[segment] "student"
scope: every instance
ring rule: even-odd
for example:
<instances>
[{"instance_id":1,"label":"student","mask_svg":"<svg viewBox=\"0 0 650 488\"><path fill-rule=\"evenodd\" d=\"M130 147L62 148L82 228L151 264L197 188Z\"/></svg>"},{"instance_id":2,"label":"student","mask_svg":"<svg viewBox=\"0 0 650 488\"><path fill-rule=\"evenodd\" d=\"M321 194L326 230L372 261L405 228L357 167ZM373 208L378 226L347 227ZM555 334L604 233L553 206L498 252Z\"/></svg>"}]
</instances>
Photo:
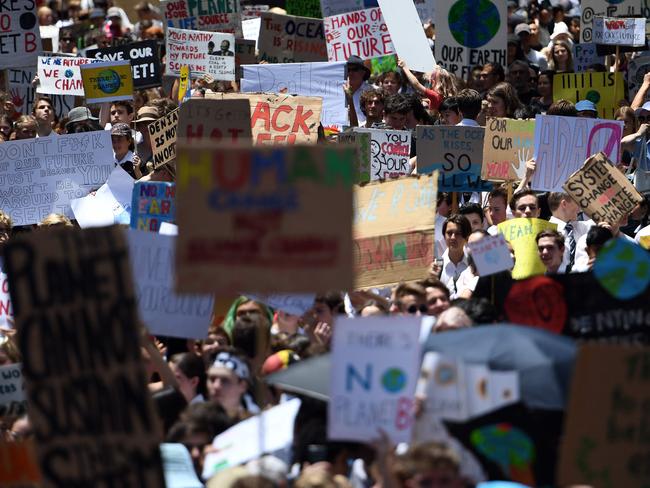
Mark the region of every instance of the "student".
<instances>
[{"instance_id":1,"label":"student","mask_svg":"<svg viewBox=\"0 0 650 488\"><path fill-rule=\"evenodd\" d=\"M561 269L565 246L564 237L558 232L554 230L547 230L537 233L536 240L539 256L546 269L546 274L553 274L562 273Z\"/></svg>"},{"instance_id":2,"label":"student","mask_svg":"<svg viewBox=\"0 0 650 488\"><path fill-rule=\"evenodd\" d=\"M35 102L33 106L33 114L38 124L38 128L36 137L45 137L56 134L53 130L53 124L55 120L55 116L52 101L49 97L44 96L40 96Z\"/></svg>"},{"instance_id":3,"label":"student","mask_svg":"<svg viewBox=\"0 0 650 488\"><path fill-rule=\"evenodd\" d=\"M532 190L522 190L514 194L510 202L510 207L514 218L539 218L540 210L537 194Z\"/></svg>"},{"instance_id":4,"label":"student","mask_svg":"<svg viewBox=\"0 0 650 488\"><path fill-rule=\"evenodd\" d=\"M458 93L457 98L459 108L463 118L461 120L457 125L460 126L468 126L479 127L479 124L476 120L482 108L482 100L480 95L476 90L468 89L463 89Z\"/></svg>"},{"instance_id":5,"label":"student","mask_svg":"<svg viewBox=\"0 0 650 488\"><path fill-rule=\"evenodd\" d=\"M551 192L548 197L548 204L552 214L548 221L557 225L557 229L563 236L565 240L565 251L561 267L561 271L570 272L575 262L577 246L577 242L594 224L592 220L585 222L577 220L580 209L578 205L568 194L560 192Z\"/></svg>"},{"instance_id":6,"label":"student","mask_svg":"<svg viewBox=\"0 0 650 488\"><path fill-rule=\"evenodd\" d=\"M474 203L470 203L460 208L459 213L467 218L470 223L472 231L480 230L484 230L484 222L485 218L483 210L479 204Z\"/></svg>"},{"instance_id":7,"label":"student","mask_svg":"<svg viewBox=\"0 0 650 488\"><path fill-rule=\"evenodd\" d=\"M450 291L450 296L452 300L458 295L457 282L461 274L468 266L467 255L465 251L465 246L470 235L471 231L471 225L465 216L456 214L449 217L445 222L443 226L443 234L447 245L447 249L442 257L442 268L440 276L440 280Z\"/></svg>"}]
</instances>

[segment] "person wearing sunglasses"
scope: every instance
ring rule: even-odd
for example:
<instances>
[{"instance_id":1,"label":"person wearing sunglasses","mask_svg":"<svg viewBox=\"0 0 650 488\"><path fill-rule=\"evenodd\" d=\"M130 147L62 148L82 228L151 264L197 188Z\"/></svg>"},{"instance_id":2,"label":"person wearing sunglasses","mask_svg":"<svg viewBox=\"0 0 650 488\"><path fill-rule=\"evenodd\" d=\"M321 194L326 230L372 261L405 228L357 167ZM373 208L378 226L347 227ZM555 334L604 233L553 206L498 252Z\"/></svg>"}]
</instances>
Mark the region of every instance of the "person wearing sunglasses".
<instances>
[{"instance_id":1,"label":"person wearing sunglasses","mask_svg":"<svg viewBox=\"0 0 650 488\"><path fill-rule=\"evenodd\" d=\"M426 291L421 285L413 283L401 283L395 290L393 294L393 304L391 307L391 313L395 315L418 315L416 316L426 315L428 310L426 303Z\"/></svg>"}]
</instances>

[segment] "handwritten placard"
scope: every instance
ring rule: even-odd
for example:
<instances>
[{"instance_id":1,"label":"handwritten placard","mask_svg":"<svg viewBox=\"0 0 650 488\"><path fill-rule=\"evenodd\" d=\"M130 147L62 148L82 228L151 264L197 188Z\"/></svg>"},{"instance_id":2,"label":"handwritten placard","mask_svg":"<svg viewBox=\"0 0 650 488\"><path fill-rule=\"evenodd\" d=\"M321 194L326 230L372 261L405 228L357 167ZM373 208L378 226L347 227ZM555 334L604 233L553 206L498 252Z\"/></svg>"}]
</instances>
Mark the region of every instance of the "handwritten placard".
<instances>
[{"instance_id":1,"label":"handwritten placard","mask_svg":"<svg viewBox=\"0 0 650 488\"><path fill-rule=\"evenodd\" d=\"M531 187L536 190L545 191L563 191L562 186L569 176L578 170L587 158L602 151L613 163L618 163L620 159L620 141L623 134L623 122L597 119L538 115L535 122L535 157L537 166L531 182Z\"/></svg>"},{"instance_id":2,"label":"handwritten placard","mask_svg":"<svg viewBox=\"0 0 650 488\"><path fill-rule=\"evenodd\" d=\"M178 108L148 125L153 156L154 168L158 168L172 161L176 158L176 146L179 112Z\"/></svg>"},{"instance_id":3,"label":"handwritten placard","mask_svg":"<svg viewBox=\"0 0 650 488\"><path fill-rule=\"evenodd\" d=\"M411 131L398 131L378 129L356 129L356 132L365 133L369 133L371 137L370 142L370 180L375 180L393 178L407 175L411 173L410 161L411 139Z\"/></svg>"},{"instance_id":4,"label":"handwritten placard","mask_svg":"<svg viewBox=\"0 0 650 488\"><path fill-rule=\"evenodd\" d=\"M512 277L515 279L524 279L532 276L544 274L546 269L539 256L536 240L537 234L544 230L557 230L557 224L551 223L545 220L533 218L514 218L498 224L498 230L512 246L515 254L515 264L512 270Z\"/></svg>"},{"instance_id":5,"label":"handwritten placard","mask_svg":"<svg viewBox=\"0 0 650 488\"><path fill-rule=\"evenodd\" d=\"M131 228L142 230L147 230L153 232L158 232L162 222L174 222L176 217L176 208L175 204L176 190L175 183L163 182L137 182L133 187L130 224Z\"/></svg>"},{"instance_id":6,"label":"handwritten placard","mask_svg":"<svg viewBox=\"0 0 650 488\"><path fill-rule=\"evenodd\" d=\"M174 292L175 275L174 254L176 237L131 228L128 233L129 253L133 274L139 314L151 334L171 337L205 339L207 335L212 313L214 300L212 295L200 295L178 294Z\"/></svg>"},{"instance_id":7,"label":"handwritten placard","mask_svg":"<svg viewBox=\"0 0 650 488\"><path fill-rule=\"evenodd\" d=\"M235 39L233 34L168 28L166 42L167 61L166 66L166 74L170 76L180 76L181 66L188 65L193 79L205 74L209 74L216 80L235 81L235 62L234 51Z\"/></svg>"},{"instance_id":8,"label":"handwritten placard","mask_svg":"<svg viewBox=\"0 0 650 488\"><path fill-rule=\"evenodd\" d=\"M130 61L132 72L134 89L144 89L161 85L162 75L160 61L158 43L154 40L148 40L129 44L99 49L90 49L86 51L86 55L90 58L100 61L109 61L126 60Z\"/></svg>"},{"instance_id":9,"label":"handwritten placard","mask_svg":"<svg viewBox=\"0 0 650 488\"><path fill-rule=\"evenodd\" d=\"M252 137L251 127L250 104L247 99L226 99L222 100L212 99L191 99L181 105L179 117L179 137L187 139L188 142L207 139L217 142L229 142L236 143L250 141Z\"/></svg>"},{"instance_id":10,"label":"handwritten placard","mask_svg":"<svg viewBox=\"0 0 650 488\"><path fill-rule=\"evenodd\" d=\"M24 382L20 363L17 363L0 366L0 416L11 415L21 415L26 413L27 406L24 388Z\"/></svg>"},{"instance_id":11,"label":"handwritten placard","mask_svg":"<svg viewBox=\"0 0 650 488\"><path fill-rule=\"evenodd\" d=\"M84 96L84 91L83 82L79 65L100 62L92 59L80 57L60 57L38 56L38 75L39 81L36 92L47 94Z\"/></svg>"},{"instance_id":12,"label":"handwritten placard","mask_svg":"<svg viewBox=\"0 0 650 488\"><path fill-rule=\"evenodd\" d=\"M382 16L381 8L375 8L346 13L339 15L324 18L325 33L327 44L327 53L329 61L345 61L352 55L367 59L389 55L395 53L388 28Z\"/></svg>"},{"instance_id":13,"label":"handwritten placard","mask_svg":"<svg viewBox=\"0 0 650 488\"><path fill-rule=\"evenodd\" d=\"M9 292L9 282L0 264L0 327L11 329L13 328L13 310L11 304L11 300Z\"/></svg>"},{"instance_id":14,"label":"handwritten placard","mask_svg":"<svg viewBox=\"0 0 650 488\"><path fill-rule=\"evenodd\" d=\"M646 42L646 18L619 18L595 17L593 23L593 42L597 44L627 46L644 46Z\"/></svg>"},{"instance_id":15,"label":"handwritten placard","mask_svg":"<svg viewBox=\"0 0 650 488\"><path fill-rule=\"evenodd\" d=\"M39 464L49 468L43 470L44 486L97 486L109 481L124 486L136 480L146 486L165 486L159 453L160 429L148 388L137 326L138 320L126 242L121 229L115 226L82 230L60 227L16 236L4 245L3 254L13 302L28 403L30 424L38 441L36 448ZM98 458L112 462L88 463L89 452ZM116 451L130 454L115 458ZM55 458L66 462L52 462Z\"/></svg>"},{"instance_id":16,"label":"handwritten placard","mask_svg":"<svg viewBox=\"0 0 650 488\"><path fill-rule=\"evenodd\" d=\"M240 0L162 0L161 5L168 28L190 29L191 30L229 33L242 37L242 24Z\"/></svg>"},{"instance_id":17,"label":"handwritten placard","mask_svg":"<svg viewBox=\"0 0 650 488\"><path fill-rule=\"evenodd\" d=\"M346 131L338 135L338 143L351 146L356 150L355 165L355 183L368 183L371 179L370 169L371 153L371 134L367 132Z\"/></svg>"},{"instance_id":18,"label":"handwritten placard","mask_svg":"<svg viewBox=\"0 0 650 488\"><path fill-rule=\"evenodd\" d=\"M581 42L573 44L573 54L574 68L577 73L585 72L592 64L605 64L604 56L598 56L596 44L592 42L586 43Z\"/></svg>"},{"instance_id":19,"label":"handwritten placard","mask_svg":"<svg viewBox=\"0 0 650 488\"><path fill-rule=\"evenodd\" d=\"M389 318L369 318L358 320L345 318L337 320L332 342L330 385L330 400L328 404L328 439L366 442L376 438L381 428L394 443L409 442L415 417L415 403L414 396L420 363L419 342L420 320L416 317L393 317ZM381 411L383 415L368 415L372 411Z\"/></svg>"},{"instance_id":20,"label":"handwritten placard","mask_svg":"<svg viewBox=\"0 0 650 488\"><path fill-rule=\"evenodd\" d=\"M637 346L622 346L598 344L586 344L580 348L573 373L571 391L568 405L558 470L558 484L565 486L572 485L611 486L643 486L650 482L650 473L646 470L648 449L645 439L645 427L650 421L647 406L650 401L650 379L644 366L650 358L650 349Z\"/></svg>"},{"instance_id":21,"label":"handwritten placard","mask_svg":"<svg viewBox=\"0 0 650 488\"><path fill-rule=\"evenodd\" d=\"M0 33L0 69L36 66L37 58L41 51L41 42L39 26L37 15L38 4L32 0L16 0L2 4Z\"/></svg>"},{"instance_id":22,"label":"handwritten placard","mask_svg":"<svg viewBox=\"0 0 650 488\"><path fill-rule=\"evenodd\" d=\"M316 144L318 140L318 129L322 105L322 98L269 94L226 94L215 93L207 95L207 99L228 100L246 99L250 102L250 121L254 143L258 145L271 145L284 144L291 145L299 143Z\"/></svg>"},{"instance_id":23,"label":"handwritten placard","mask_svg":"<svg viewBox=\"0 0 650 488\"><path fill-rule=\"evenodd\" d=\"M261 18L261 25L259 35L259 60L271 63L314 62L328 60L327 49L322 20L305 17L299 17L268 12L263 12Z\"/></svg>"},{"instance_id":24,"label":"handwritten placard","mask_svg":"<svg viewBox=\"0 0 650 488\"><path fill-rule=\"evenodd\" d=\"M177 246L177 289L184 292L210 292L297 293L352 288L352 252L351 239L353 164L354 152L351 148L316 146L295 146L264 148L238 147L228 148L202 143L186 144L178 142L177 175L179 240Z\"/></svg>"},{"instance_id":25,"label":"handwritten placard","mask_svg":"<svg viewBox=\"0 0 650 488\"><path fill-rule=\"evenodd\" d=\"M629 214L643 198L632 184L607 158L602 152L589 158L577 172L571 175L563 187L566 191L595 222L608 222L614 224L619 222L624 216Z\"/></svg>"},{"instance_id":26,"label":"handwritten placard","mask_svg":"<svg viewBox=\"0 0 650 488\"><path fill-rule=\"evenodd\" d=\"M425 174L438 169L440 181L437 188L441 191L491 191L492 185L481 180L481 170L483 158L483 148L484 128L478 127L456 126L417 126L417 170L419 174Z\"/></svg>"},{"instance_id":27,"label":"handwritten placard","mask_svg":"<svg viewBox=\"0 0 650 488\"><path fill-rule=\"evenodd\" d=\"M244 293L245 296L250 299L263 303L276 310L280 310L292 315L301 316L313 307L316 294L274 294L260 295L248 293Z\"/></svg>"},{"instance_id":28,"label":"handwritten placard","mask_svg":"<svg viewBox=\"0 0 650 488\"><path fill-rule=\"evenodd\" d=\"M622 73L603 73L590 72L586 73L567 73L553 75L553 100L565 99L575 103L582 100L590 100L595 103L600 117L606 119L614 119L614 115L620 106L620 101L625 99L623 77Z\"/></svg>"},{"instance_id":29,"label":"handwritten placard","mask_svg":"<svg viewBox=\"0 0 650 488\"><path fill-rule=\"evenodd\" d=\"M114 159L109 131L96 131L83 133L5 142L0 145L0 207L11 216L14 225L25 225L37 223L50 213L62 213L72 218L69 200L86 196L89 192L98 188L106 181L114 167Z\"/></svg>"},{"instance_id":30,"label":"handwritten placard","mask_svg":"<svg viewBox=\"0 0 650 488\"><path fill-rule=\"evenodd\" d=\"M433 258L434 226L435 222L437 193L437 172L430 175L377 182L355 188L354 241L354 249L356 276L356 288L380 287L389 286L404 281L411 281L419 279L426 275Z\"/></svg>"},{"instance_id":31,"label":"handwritten placard","mask_svg":"<svg viewBox=\"0 0 650 488\"><path fill-rule=\"evenodd\" d=\"M483 163L480 176L483 180L499 182L521 180L525 177L527 161L532 158L534 146L535 120L519 120L504 118L488 118L486 125L483 150Z\"/></svg>"},{"instance_id":32,"label":"handwritten placard","mask_svg":"<svg viewBox=\"0 0 650 488\"><path fill-rule=\"evenodd\" d=\"M37 74L37 66L27 68L14 68L6 70L6 76L7 88L17 112L26 115L31 115L33 111L33 105L38 96L37 87L31 84ZM50 95L54 112L60 118L67 116L68 112L75 106L75 97L68 95Z\"/></svg>"},{"instance_id":33,"label":"handwritten placard","mask_svg":"<svg viewBox=\"0 0 650 488\"><path fill-rule=\"evenodd\" d=\"M485 276L512 269L515 264L510 253L506 240L502 233L495 236L486 236L477 241L468 243L472 258L478 271L478 276Z\"/></svg>"}]
</instances>

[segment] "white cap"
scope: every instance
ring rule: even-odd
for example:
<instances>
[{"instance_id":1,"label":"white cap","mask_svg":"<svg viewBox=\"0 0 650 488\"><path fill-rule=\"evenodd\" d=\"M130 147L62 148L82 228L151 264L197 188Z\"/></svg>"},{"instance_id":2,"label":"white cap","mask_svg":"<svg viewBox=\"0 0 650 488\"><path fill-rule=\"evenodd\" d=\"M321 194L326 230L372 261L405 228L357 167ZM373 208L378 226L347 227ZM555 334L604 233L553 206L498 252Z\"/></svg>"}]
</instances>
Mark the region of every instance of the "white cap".
<instances>
[{"instance_id":1,"label":"white cap","mask_svg":"<svg viewBox=\"0 0 650 488\"><path fill-rule=\"evenodd\" d=\"M568 27L565 22L557 22L559 23L555 23L553 32L550 37L550 39L555 39L558 35L565 34L570 34Z\"/></svg>"}]
</instances>

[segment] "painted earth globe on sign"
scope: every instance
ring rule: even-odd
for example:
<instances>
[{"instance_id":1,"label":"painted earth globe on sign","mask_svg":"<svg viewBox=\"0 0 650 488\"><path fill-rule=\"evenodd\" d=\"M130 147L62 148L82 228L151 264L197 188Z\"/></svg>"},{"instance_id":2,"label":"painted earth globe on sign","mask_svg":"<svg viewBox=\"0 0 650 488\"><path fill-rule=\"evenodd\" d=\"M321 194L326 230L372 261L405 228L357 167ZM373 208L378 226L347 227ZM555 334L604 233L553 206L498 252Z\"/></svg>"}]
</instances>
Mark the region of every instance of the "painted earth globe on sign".
<instances>
[{"instance_id":1,"label":"painted earth globe on sign","mask_svg":"<svg viewBox=\"0 0 650 488\"><path fill-rule=\"evenodd\" d=\"M448 21L451 34L458 43L469 48L478 48L488 43L498 32L501 22L499 12L495 4L488 0L459 0L453 4L449 12Z\"/></svg>"},{"instance_id":2,"label":"painted earth globe on sign","mask_svg":"<svg viewBox=\"0 0 650 488\"><path fill-rule=\"evenodd\" d=\"M384 374L381 381L383 386L385 390L391 393L395 393L401 391L405 387L407 382L405 373L401 369L397 368L389 368Z\"/></svg>"},{"instance_id":3,"label":"painted earth globe on sign","mask_svg":"<svg viewBox=\"0 0 650 488\"><path fill-rule=\"evenodd\" d=\"M98 83L99 87L103 92L108 93L115 93L119 89L120 85L120 79L119 74L112 70L108 69L100 72L98 76Z\"/></svg>"}]
</instances>

